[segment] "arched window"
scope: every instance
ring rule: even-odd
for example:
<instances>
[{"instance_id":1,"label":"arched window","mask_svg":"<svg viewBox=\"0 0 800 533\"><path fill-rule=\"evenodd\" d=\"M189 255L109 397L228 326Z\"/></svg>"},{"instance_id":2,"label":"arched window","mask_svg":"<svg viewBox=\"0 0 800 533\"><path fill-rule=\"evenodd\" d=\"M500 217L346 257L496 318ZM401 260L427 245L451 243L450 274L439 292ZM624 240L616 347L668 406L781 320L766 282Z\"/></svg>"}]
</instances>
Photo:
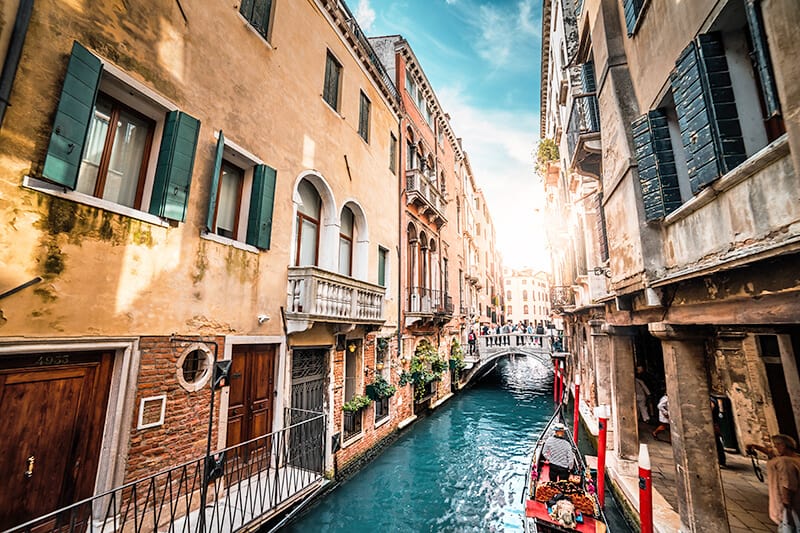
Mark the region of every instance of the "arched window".
<instances>
[{"instance_id":1,"label":"arched window","mask_svg":"<svg viewBox=\"0 0 800 533\"><path fill-rule=\"evenodd\" d=\"M298 207L296 225L297 229L295 265L299 266L318 265L319 230L321 209L321 199L315 187L308 181L304 179L299 183L298 190L301 201Z\"/></svg>"},{"instance_id":2,"label":"arched window","mask_svg":"<svg viewBox=\"0 0 800 533\"><path fill-rule=\"evenodd\" d=\"M523 301L528 301L528 291L523 289L522 296Z\"/></svg>"},{"instance_id":3,"label":"arched window","mask_svg":"<svg viewBox=\"0 0 800 533\"><path fill-rule=\"evenodd\" d=\"M353 211L348 207L343 207L340 222L339 249L339 273L348 276L352 276L353 252L353 242L355 221Z\"/></svg>"},{"instance_id":4,"label":"arched window","mask_svg":"<svg viewBox=\"0 0 800 533\"><path fill-rule=\"evenodd\" d=\"M418 244L419 248L419 269L418 273L419 277L416 281L417 286L423 288L428 287L427 281L429 277L429 255L428 240L426 235L424 232L420 232L420 236Z\"/></svg>"},{"instance_id":5,"label":"arched window","mask_svg":"<svg viewBox=\"0 0 800 533\"><path fill-rule=\"evenodd\" d=\"M528 305L524 305L523 309L523 313L524 315L528 315L529 313L529 307Z\"/></svg>"},{"instance_id":6,"label":"arched window","mask_svg":"<svg viewBox=\"0 0 800 533\"><path fill-rule=\"evenodd\" d=\"M508 290L510 291L507 291L506 296L507 300L510 301L512 300L512 291Z\"/></svg>"}]
</instances>

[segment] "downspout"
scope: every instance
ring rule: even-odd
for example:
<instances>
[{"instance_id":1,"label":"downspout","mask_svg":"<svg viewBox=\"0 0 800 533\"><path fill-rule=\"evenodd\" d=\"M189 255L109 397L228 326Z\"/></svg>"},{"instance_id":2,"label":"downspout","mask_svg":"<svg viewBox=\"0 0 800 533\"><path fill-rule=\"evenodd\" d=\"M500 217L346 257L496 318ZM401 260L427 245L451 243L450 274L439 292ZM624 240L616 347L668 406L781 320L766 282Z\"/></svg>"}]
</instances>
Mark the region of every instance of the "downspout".
<instances>
[{"instance_id":1,"label":"downspout","mask_svg":"<svg viewBox=\"0 0 800 533\"><path fill-rule=\"evenodd\" d=\"M398 148L397 152L398 156L398 160L396 163L396 170L398 174L398 234L397 255L398 259L397 276L398 281L397 308L397 312L398 322L397 327L398 349L398 359L402 360L402 325L404 322L404 317L402 313L402 303L403 299L402 290L402 274L404 270L402 261L403 239L403 216L404 212L403 199L405 179L403 170L404 166L404 155L403 148L405 143L402 134L402 124L403 118L401 110L398 122Z\"/></svg>"},{"instance_id":2,"label":"downspout","mask_svg":"<svg viewBox=\"0 0 800 533\"><path fill-rule=\"evenodd\" d=\"M3 121L6 110L9 105L9 100L16 72L18 68L24 42L27 32L31 17L33 5L33 0L20 0L15 21L2 71L0 74L0 128L2 128Z\"/></svg>"}]
</instances>

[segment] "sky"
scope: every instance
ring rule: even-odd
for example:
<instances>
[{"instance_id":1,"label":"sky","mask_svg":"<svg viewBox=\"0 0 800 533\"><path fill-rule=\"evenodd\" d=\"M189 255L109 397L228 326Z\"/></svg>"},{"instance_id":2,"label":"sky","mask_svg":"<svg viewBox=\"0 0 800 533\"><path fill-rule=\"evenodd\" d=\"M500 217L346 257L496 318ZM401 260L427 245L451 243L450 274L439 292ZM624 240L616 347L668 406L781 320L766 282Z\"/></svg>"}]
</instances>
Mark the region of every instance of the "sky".
<instances>
[{"instance_id":1,"label":"sky","mask_svg":"<svg viewBox=\"0 0 800 533\"><path fill-rule=\"evenodd\" d=\"M528 266L549 271L550 267L541 215L543 204L541 182L534 172L534 155L539 136L539 103L542 0L346 0L367 36L400 34L410 43L445 112L450 114L451 126L468 154L476 181L486 197L497 231L497 245L503 256L504 266L515 268Z\"/></svg>"}]
</instances>

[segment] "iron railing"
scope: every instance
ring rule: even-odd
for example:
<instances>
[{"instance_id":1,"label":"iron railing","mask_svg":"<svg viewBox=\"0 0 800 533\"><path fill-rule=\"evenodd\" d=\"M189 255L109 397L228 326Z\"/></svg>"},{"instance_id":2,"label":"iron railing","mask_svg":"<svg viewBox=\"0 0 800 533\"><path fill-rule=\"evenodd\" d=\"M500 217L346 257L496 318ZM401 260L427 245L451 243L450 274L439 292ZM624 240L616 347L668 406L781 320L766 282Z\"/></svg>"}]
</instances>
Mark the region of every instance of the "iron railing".
<instances>
[{"instance_id":1,"label":"iron railing","mask_svg":"<svg viewBox=\"0 0 800 533\"><path fill-rule=\"evenodd\" d=\"M436 290L425 287L410 287L408 291L407 307L406 311L410 313L429 314L437 314L452 315L454 311L454 306L452 297L440 290Z\"/></svg>"},{"instance_id":2,"label":"iron railing","mask_svg":"<svg viewBox=\"0 0 800 533\"><path fill-rule=\"evenodd\" d=\"M589 95L578 96L573 99L572 106L567 131L567 139L569 152L570 162L575 161L576 149L580 140L581 136L600 131L600 117L598 103L596 95L593 94Z\"/></svg>"},{"instance_id":3,"label":"iron railing","mask_svg":"<svg viewBox=\"0 0 800 533\"><path fill-rule=\"evenodd\" d=\"M32 532L82 533L122 531L133 533L160 531L179 531L185 533L230 532L262 519L283 504L299 496L324 477L324 442L325 414L306 412L302 421L285 428L191 461L83 500L10 529L5 533ZM294 418L291 412L300 410L288 409L287 419Z\"/></svg>"}]
</instances>

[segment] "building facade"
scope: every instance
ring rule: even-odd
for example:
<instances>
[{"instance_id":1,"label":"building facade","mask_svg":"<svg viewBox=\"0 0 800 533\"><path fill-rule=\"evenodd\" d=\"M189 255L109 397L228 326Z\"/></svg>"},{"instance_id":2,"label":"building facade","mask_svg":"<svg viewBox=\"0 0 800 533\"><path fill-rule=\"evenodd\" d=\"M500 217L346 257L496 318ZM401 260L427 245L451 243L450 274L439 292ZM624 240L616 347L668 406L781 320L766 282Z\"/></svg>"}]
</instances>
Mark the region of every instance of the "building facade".
<instances>
[{"instance_id":1,"label":"building facade","mask_svg":"<svg viewBox=\"0 0 800 533\"><path fill-rule=\"evenodd\" d=\"M542 271L535 271L531 269L513 269L506 267L503 274L503 279L505 290L505 308L507 320L516 324L531 325L534 329L538 326L547 327L551 322L550 316L551 312L550 305L550 287L548 274Z\"/></svg>"},{"instance_id":2,"label":"building facade","mask_svg":"<svg viewBox=\"0 0 800 533\"><path fill-rule=\"evenodd\" d=\"M728 531L736 525L725 492L718 462L714 460L716 422L729 453L742 453L747 444L769 442L769 435L781 432L797 437L800 392L796 358L800 344L800 288L796 274L799 209L800 143L797 47L791 31L800 21L800 7L796 2L777 0L741 0L686 2L615 0L587 0L583 2L545 2L542 99L543 135L560 144L560 160L551 162L544 175L551 194L551 209L576 221L561 230L570 250L555 256L556 283L565 287L563 311L569 318L574 366L582 375L590 364L597 388L594 402L611 405L614 436L615 477L633 476L640 443L634 376L639 366L669 398L672 448L678 476L676 522L686 531ZM598 278L597 290L580 282L581 270ZM721 422L712 420L711 401L725 414ZM593 311L578 312L581 304Z\"/></svg>"}]
</instances>

